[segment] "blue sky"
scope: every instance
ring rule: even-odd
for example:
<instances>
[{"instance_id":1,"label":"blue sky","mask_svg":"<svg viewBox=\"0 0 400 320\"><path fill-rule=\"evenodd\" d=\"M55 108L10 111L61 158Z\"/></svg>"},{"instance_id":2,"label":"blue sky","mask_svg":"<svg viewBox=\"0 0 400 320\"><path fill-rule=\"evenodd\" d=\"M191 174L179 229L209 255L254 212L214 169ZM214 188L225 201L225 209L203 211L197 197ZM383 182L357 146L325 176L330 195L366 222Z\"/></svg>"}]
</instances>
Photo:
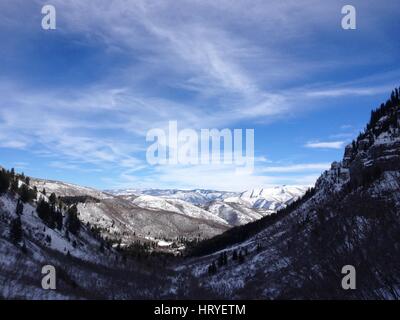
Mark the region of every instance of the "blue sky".
<instances>
[{"instance_id":1,"label":"blue sky","mask_svg":"<svg viewBox=\"0 0 400 320\"><path fill-rule=\"evenodd\" d=\"M375 1L291 1L144 1L75 0L29 1L0 2L0 165L38 177L61 180L102 189L129 187L142 188L208 188L224 190L240 190L279 184L311 184L332 161L341 159L344 147L366 124L371 110L387 99L392 89L400 84L399 2L395 0ZM180 165L152 166L146 162L146 132L153 128L165 128L170 120L177 120L179 128L232 128L255 128L255 171L239 175L233 166L184 166ZM46 31L41 28L41 6L51 3L57 9L57 30ZM346 4L353 4L357 11L357 30L341 29L341 7Z\"/></svg>"}]
</instances>

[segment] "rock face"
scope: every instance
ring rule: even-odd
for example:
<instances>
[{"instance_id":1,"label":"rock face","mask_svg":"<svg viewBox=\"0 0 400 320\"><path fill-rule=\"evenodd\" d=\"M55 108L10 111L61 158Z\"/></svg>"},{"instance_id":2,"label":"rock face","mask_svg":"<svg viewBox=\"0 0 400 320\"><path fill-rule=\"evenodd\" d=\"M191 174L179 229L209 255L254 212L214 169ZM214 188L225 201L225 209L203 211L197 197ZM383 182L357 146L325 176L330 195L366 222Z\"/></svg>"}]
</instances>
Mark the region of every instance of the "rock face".
<instances>
[{"instance_id":1,"label":"rock face","mask_svg":"<svg viewBox=\"0 0 400 320\"><path fill-rule=\"evenodd\" d=\"M275 216L267 217L205 242L193 254L208 254L200 258L192 258L184 267L198 277L203 287L224 298L311 299L400 299L400 276L398 269L400 262L400 149L399 93L397 89L389 100L371 114L371 119L364 132L345 149L342 161L332 163L331 168L323 173L317 181L314 189L310 191L301 199L290 205ZM345 290L341 287L342 275L341 271L344 265L354 265L357 275L357 290ZM213 263L217 265L221 251L228 256L228 261L217 269L208 267ZM239 253L243 255L240 261L234 259Z\"/></svg>"},{"instance_id":2,"label":"rock face","mask_svg":"<svg viewBox=\"0 0 400 320\"><path fill-rule=\"evenodd\" d=\"M317 182L316 186L321 188L327 179L333 179L339 185L348 182L352 185L356 186L367 182L375 178L385 171L400 171L400 140L399 117L400 111L395 96L392 101L388 101L386 105L383 105L374 113L381 116L375 120L372 112L372 118L365 131L359 135L357 139L350 144L346 146L342 162L333 162L330 170L326 172Z\"/></svg>"}]
</instances>

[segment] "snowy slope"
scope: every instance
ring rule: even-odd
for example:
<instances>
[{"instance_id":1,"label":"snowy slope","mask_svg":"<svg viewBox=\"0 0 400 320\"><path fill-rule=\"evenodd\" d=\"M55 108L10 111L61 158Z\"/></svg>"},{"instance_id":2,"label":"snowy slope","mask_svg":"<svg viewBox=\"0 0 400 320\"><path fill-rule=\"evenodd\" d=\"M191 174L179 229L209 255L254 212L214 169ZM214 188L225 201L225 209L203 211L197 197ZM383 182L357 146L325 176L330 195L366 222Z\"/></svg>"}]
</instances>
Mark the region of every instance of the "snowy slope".
<instances>
[{"instance_id":1,"label":"snowy slope","mask_svg":"<svg viewBox=\"0 0 400 320\"><path fill-rule=\"evenodd\" d=\"M206 207L208 211L217 216L223 219L228 222L232 226L237 226L252 222L261 218L270 213L265 210L260 210L249 207L247 203L240 203L240 201L229 201L233 198L229 198L222 201L217 200L212 202Z\"/></svg>"},{"instance_id":2,"label":"snowy slope","mask_svg":"<svg viewBox=\"0 0 400 320\"><path fill-rule=\"evenodd\" d=\"M100 191L91 188L85 187L80 186L73 184L57 181L32 178L31 183L36 186L39 191L46 190L46 194L49 195L54 192L56 195L72 197L77 196L86 195L94 198L101 199L108 199L112 197L112 196Z\"/></svg>"},{"instance_id":3,"label":"snowy slope","mask_svg":"<svg viewBox=\"0 0 400 320\"><path fill-rule=\"evenodd\" d=\"M176 199L185 201L190 203L194 205L200 206L205 205L212 201L217 200L223 200L224 198L231 197L239 195L239 193L222 191L208 190L199 189L189 190L167 189L122 189L118 190L108 190L105 192L110 193L115 195L126 196L133 196L146 195L164 198L169 199Z\"/></svg>"},{"instance_id":4,"label":"snowy slope","mask_svg":"<svg viewBox=\"0 0 400 320\"><path fill-rule=\"evenodd\" d=\"M163 210L173 212L197 219L207 220L214 221L221 224L229 225L225 220L207 211L188 202L182 200L176 199L169 199L147 195L141 195L133 200L132 203L142 208L153 210Z\"/></svg>"},{"instance_id":5,"label":"snowy slope","mask_svg":"<svg viewBox=\"0 0 400 320\"><path fill-rule=\"evenodd\" d=\"M304 195L308 188L307 186L278 186L266 188L254 189L246 191L242 193L237 197L226 198L224 202L231 202L245 204L247 207L252 208L263 209L275 212L278 210L283 208L292 202Z\"/></svg>"},{"instance_id":6,"label":"snowy slope","mask_svg":"<svg viewBox=\"0 0 400 320\"><path fill-rule=\"evenodd\" d=\"M88 196L91 198L75 199L80 215L80 219L85 223L89 223L99 228L104 236L114 239L121 239L126 243L150 237L154 239L174 239L178 237L195 238L208 238L216 235L226 230L230 227L225 221L194 205L177 199L169 200L162 198L149 198L146 202L139 199L135 202L136 196L130 196L117 195L99 191L93 189L60 182L37 179L32 179L32 183L40 190L45 189L48 196L53 192L59 197L84 197Z\"/></svg>"},{"instance_id":7,"label":"snowy slope","mask_svg":"<svg viewBox=\"0 0 400 320\"><path fill-rule=\"evenodd\" d=\"M147 190L133 189L107 191L107 193L116 195L120 197L131 201L136 205L142 208L154 210L165 210L203 219L209 219L213 221L226 223L232 226L242 225L259 219L266 215L273 213L289 204L304 194L308 187L301 186L278 186L269 188L257 189L240 193L238 192L230 192L198 189L194 190L178 190L174 189L168 190L151 189Z\"/></svg>"}]
</instances>

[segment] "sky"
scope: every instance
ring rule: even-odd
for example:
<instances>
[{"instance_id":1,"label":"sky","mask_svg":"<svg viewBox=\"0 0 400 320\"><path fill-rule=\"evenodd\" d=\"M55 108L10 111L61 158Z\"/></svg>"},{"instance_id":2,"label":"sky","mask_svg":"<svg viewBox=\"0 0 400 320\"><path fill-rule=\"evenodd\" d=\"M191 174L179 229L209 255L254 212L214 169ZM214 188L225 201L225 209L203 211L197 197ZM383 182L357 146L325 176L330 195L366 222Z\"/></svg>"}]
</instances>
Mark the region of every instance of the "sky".
<instances>
[{"instance_id":1,"label":"sky","mask_svg":"<svg viewBox=\"0 0 400 320\"><path fill-rule=\"evenodd\" d=\"M392 90L400 85L399 0L303 1L250 0L246 1L208 0L174 1L118 0L61 0L39 1L0 1L0 165L36 177L63 181L101 189L130 188L169 188L192 189L197 188L238 191L275 185L312 185L321 173L335 160L341 160L345 146L363 129L369 119L370 111L386 101ZM254 171L238 171L236 164L168 165L152 165L145 159L150 143L145 138L150 129L158 128L167 129L169 121L177 121L179 129L254 129ZM341 27L342 7L351 3L356 9L357 29L345 30ZM43 15L40 10L45 3L56 7L56 30L44 30L41 26Z\"/></svg>"}]
</instances>

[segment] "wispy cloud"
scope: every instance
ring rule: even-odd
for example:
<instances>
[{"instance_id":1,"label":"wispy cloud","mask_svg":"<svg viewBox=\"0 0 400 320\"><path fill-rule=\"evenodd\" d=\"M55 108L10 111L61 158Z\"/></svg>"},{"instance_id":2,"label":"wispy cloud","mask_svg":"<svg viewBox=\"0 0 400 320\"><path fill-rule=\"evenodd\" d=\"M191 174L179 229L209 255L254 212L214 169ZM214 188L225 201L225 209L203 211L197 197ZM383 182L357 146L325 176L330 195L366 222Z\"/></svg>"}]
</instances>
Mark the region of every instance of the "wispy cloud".
<instances>
[{"instance_id":1,"label":"wispy cloud","mask_svg":"<svg viewBox=\"0 0 400 320\"><path fill-rule=\"evenodd\" d=\"M330 163L306 163L304 164L298 164L283 166L275 166L265 167L259 170L262 172L267 173L299 173L310 171L320 171L328 169L330 167Z\"/></svg>"},{"instance_id":2,"label":"wispy cloud","mask_svg":"<svg viewBox=\"0 0 400 320\"><path fill-rule=\"evenodd\" d=\"M326 142L309 142L305 144L305 147L310 148L330 149L340 149L344 147L345 143L345 141L330 141Z\"/></svg>"},{"instance_id":3,"label":"wispy cloud","mask_svg":"<svg viewBox=\"0 0 400 320\"><path fill-rule=\"evenodd\" d=\"M331 97L354 96L364 96L375 95L390 92L393 88L393 84L385 86L352 87L332 88L324 90L317 90L308 92L307 95L311 97Z\"/></svg>"},{"instance_id":4,"label":"wispy cloud","mask_svg":"<svg viewBox=\"0 0 400 320\"><path fill-rule=\"evenodd\" d=\"M261 186L269 186L281 184L304 184L299 177L295 177L289 178L285 176L269 176L258 173L238 170L235 166L221 165L201 165L197 166L161 166L157 167L144 177L138 177L137 175L124 172L116 179L107 179L106 182L114 188L125 188L133 185L142 188L154 188L155 185L160 188L173 188L188 189L199 188L220 190L233 191L242 191Z\"/></svg>"}]
</instances>

